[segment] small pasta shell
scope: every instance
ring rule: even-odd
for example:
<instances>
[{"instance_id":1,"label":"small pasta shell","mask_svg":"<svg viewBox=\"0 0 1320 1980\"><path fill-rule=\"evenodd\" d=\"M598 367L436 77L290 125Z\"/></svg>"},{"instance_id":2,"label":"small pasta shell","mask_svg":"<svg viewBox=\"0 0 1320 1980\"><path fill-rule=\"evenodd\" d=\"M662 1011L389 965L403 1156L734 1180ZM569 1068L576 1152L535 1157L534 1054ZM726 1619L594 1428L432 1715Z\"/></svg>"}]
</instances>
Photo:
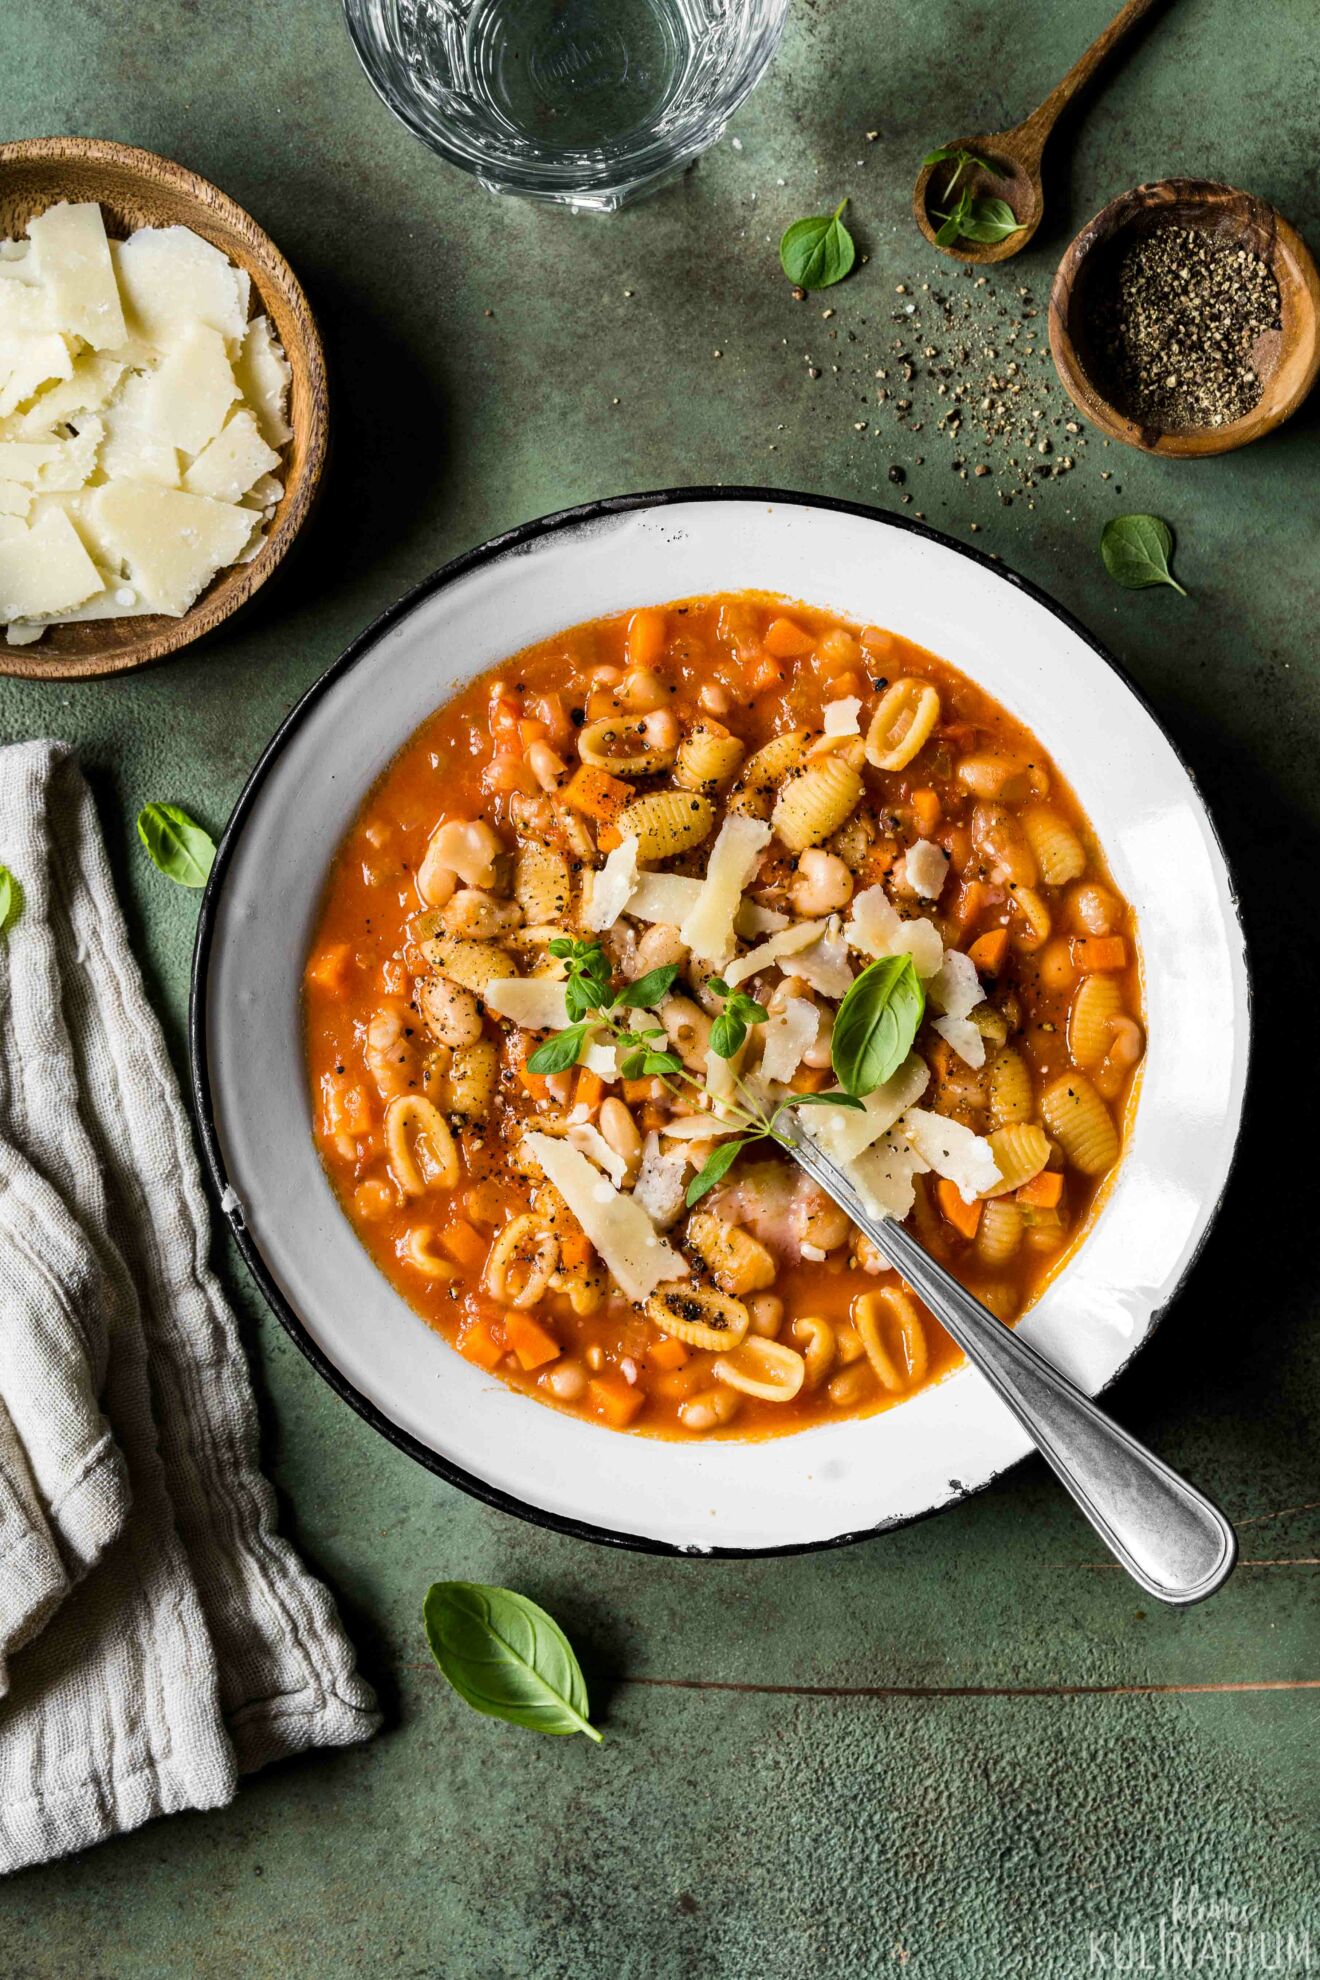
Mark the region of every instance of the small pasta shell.
<instances>
[{"instance_id":1,"label":"small pasta shell","mask_svg":"<svg viewBox=\"0 0 1320 1980\"><path fill-rule=\"evenodd\" d=\"M503 1304L521 1310L529 1309L546 1296L558 1265L559 1245L557 1237L533 1213L525 1213L512 1219L497 1235L488 1253L483 1282L488 1293Z\"/></svg>"},{"instance_id":2,"label":"small pasta shell","mask_svg":"<svg viewBox=\"0 0 1320 1980\"><path fill-rule=\"evenodd\" d=\"M385 1108L384 1129L387 1158L394 1180L406 1196L416 1197L433 1188L454 1189L460 1178L459 1156L449 1125L433 1103L418 1093L397 1095Z\"/></svg>"},{"instance_id":3,"label":"small pasta shell","mask_svg":"<svg viewBox=\"0 0 1320 1980\"><path fill-rule=\"evenodd\" d=\"M1047 1126L1072 1164L1086 1175L1098 1176L1107 1172L1117 1160L1120 1147L1118 1132L1108 1108L1088 1079L1079 1073L1065 1074L1053 1082L1042 1095L1041 1112Z\"/></svg>"},{"instance_id":4,"label":"small pasta shell","mask_svg":"<svg viewBox=\"0 0 1320 1980\"><path fill-rule=\"evenodd\" d=\"M687 1240L707 1265L722 1291L738 1296L762 1290L773 1285L776 1275L775 1261L768 1249L747 1231L707 1211L696 1211L689 1220L686 1233Z\"/></svg>"},{"instance_id":5,"label":"small pasta shell","mask_svg":"<svg viewBox=\"0 0 1320 1980\"><path fill-rule=\"evenodd\" d=\"M510 978L518 974L517 966L507 950L494 943L453 936L425 940L421 946L427 959L444 977L481 996L492 981Z\"/></svg>"},{"instance_id":6,"label":"small pasta shell","mask_svg":"<svg viewBox=\"0 0 1320 1980\"><path fill-rule=\"evenodd\" d=\"M1017 1121L994 1130L987 1138L1001 1175L999 1183L982 1193L987 1199L1005 1195L1029 1182L1047 1166L1050 1153L1049 1139L1043 1129L1033 1122Z\"/></svg>"},{"instance_id":7,"label":"small pasta shell","mask_svg":"<svg viewBox=\"0 0 1320 1980\"><path fill-rule=\"evenodd\" d=\"M1069 1052L1075 1066L1090 1069L1100 1066L1108 1054L1113 1034L1113 1020L1122 1014L1122 993L1117 979L1112 974L1092 973L1082 978L1073 997L1067 1020L1067 1039Z\"/></svg>"},{"instance_id":8,"label":"small pasta shell","mask_svg":"<svg viewBox=\"0 0 1320 1980\"><path fill-rule=\"evenodd\" d=\"M669 768L674 762L676 752L674 746L658 746L649 739L646 730L646 718L631 720L619 715L609 715L591 723L581 731L578 740L578 753L582 763L617 776L640 777Z\"/></svg>"},{"instance_id":9,"label":"small pasta shell","mask_svg":"<svg viewBox=\"0 0 1320 1980\"><path fill-rule=\"evenodd\" d=\"M446 1111L453 1121L463 1126L478 1123L487 1118L494 1100L498 1076L498 1051L494 1042L483 1037L470 1045L455 1049L445 1089Z\"/></svg>"},{"instance_id":10,"label":"small pasta shell","mask_svg":"<svg viewBox=\"0 0 1320 1980\"><path fill-rule=\"evenodd\" d=\"M728 808L731 812L768 818L777 789L789 771L806 760L813 733L802 728L785 732L764 745L749 758L729 800Z\"/></svg>"},{"instance_id":11,"label":"small pasta shell","mask_svg":"<svg viewBox=\"0 0 1320 1980\"><path fill-rule=\"evenodd\" d=\"M1016 1203L1005 1198L989 1202L984 1206L976 1238L976 1251L982 1262L992 1268L1006 1265L1015 1255L1021 1242L1023 1225L1022 1212Z\"/></svg>"},{"instance_id":12,"label":"small pasta shell","mask_svg":"<svg viewBox=\"0 0 1320 1980\"><path fill-rule=\"evenodd\" d=\"M716 1360L712 1372L717 1381L759 1400L780 1403L791 1401L801 1390L805 1376L804 1357L793 1349L776 1341L758 1337L745 1339L736 1349Z\"/></svg>"},{"instance_id":13,"label":"small pasta shell","mask_svg":"<svg viewBox=\"0 0 1320 1980\"><path fill-rule=\"evenodd\" d=\"M937 692L927 681L905 676L894 682L883 696L873 715L865 742L866 758L875 768L889 772L900 771L912 761L929 738L940 715L940 700Z\"/></svg>"},{"instance_id":14,"label":"small pasta shell","mask_svg":"<svg viewBox=\"0 0 1320 1980\"><path fill-rule=\"evenodd\" d=\"M637 838L639 863L661 861L677 855L701 843L710 834L714 821L714 808L709 798L701 794L672 790L654 793L635 800L618 814L615 825L621 838L631 835Z\"/></svg>"},{"instance_id":15,"label":"small pasta shell","mask_svg":"<svg viewBox=\"0 0 1320 1980\"><path fill-rule=\"evenodd\" d=\"M711 1287L678 1282L659 1287L646 1301L646 1315L661 1331L694 1347L719 1352L739 1345L747 1334L750 1318L747 1307L737 1300Z\"/></svg>"},{"instance_id":16,"label":"small pasta shell","mask_svg":"<svg viewBox=\"0 0 1320 1980\"><path fill-rule=\"evenodd\" d=\"M1023 827L1039 868L1041 878L1048 886L1061 886L1079 878L1086 869L1087 856L1081 840L1059 813L1048 806L1032 805L1022 815Z\"/></svg>"},{"instance_id":17,"label":"small pasta shell","mask_svg":"<svg viewBox=\"0 0 1320 1980\"><path fill-rule=\"evenodd\" d=\"M456 1273L455 1265L434 1250L435 1231L432 1227L425 1225L411 1226L399 1251L403 1261L427 1278L444 1281L452 1279Z\"/></svg>"},{"instance_id":18,"label":"small pasta shell","mask_svg":"<svg viewBox=\"0 0 1320 1980\"><path fill-rule=\"evenodd\" d=\"M570 901L570 878L567 860L560 851L534 840L520 845L514 865L513 892L526 924L533 929L563 922L568 912Z\"/></svg>"},{"instance_id":19,"label":"small pasta shell","mask_svg":"<svg viewBox=\"0 0 1320 1980\"><path fill-rule=\"evenodd\" d=\"M887 1287L863 1294L853 1304L852 1317L870 1365L880 1383L892 1393L901 1393L923 1380L928 1363L928 1351L924 1326L913 1301L901 1287ZM890 1353L882 1331L886 1325L897 1329L903 1356L902 1367Z\"/></svg>"},{"instance_id":20,"label":"small pasta shell","mask_svg":"<svg viewBox=\"0 0 1320 1980\"><path fill-rule=\"evenodd\" d=\"M988 1079L989 1108L992 1126L998 1128L1031 1119L1035 1109L1034 1089L1031 1074L1024 1058L1016 1048L1009 1046L995 1056L989 1068Z\"/></svg>"},{"instance_id":21,"label":"small pasta shell","mask_svg":"<svg viewBox=\"0 0 1320 1980\"><path fill-rule=\"evenodd\" d=\"M729 779L737 772L744 755L744 743L716 721L703 719L692 728L680 743L674 775L676 783L688 789L710 792Z\"/></svg>"},{"instance_id":22,"label":"small pasta shell","mask_svg":"<svg viewBox=\"0 0 1320 1980\"><path fill-rule=\"evenodd\" d=\"M1015 914L1012 930L1013 941L1018 948L1029 953L1039 950L1049 938L1052 925L1051 915L1043 898L1034 887L1018 886L1010 892L1009 903Z\"/></svg>"},{"instance_id":23,"label":"small pasta shell","mask_svg":"<svg viewBox=\"0 0 1320 1980\"><path fill-rule=\"evenodd\" d=\"M814 759L809 766L789 775L774 805L771 822L776 835L790 850L799 852L822 843L840 827L855 808L863 791L860 772L841 757L833 755Z\"/></svg>"},{"instance_id":24,"label":"small pasta shell","mask_svg":"<svg viewBox=\"0 0 1320 1980\"><path fill-rule=\"evenodd\" d=\"M835 1363L835 1339L833 1327L826 1320L813 1316L804 1316L792 1321L790 1331L802 1354L805 1366L804 1386L810 1391L818 1388Z\"/></svg>"}]
</instances>

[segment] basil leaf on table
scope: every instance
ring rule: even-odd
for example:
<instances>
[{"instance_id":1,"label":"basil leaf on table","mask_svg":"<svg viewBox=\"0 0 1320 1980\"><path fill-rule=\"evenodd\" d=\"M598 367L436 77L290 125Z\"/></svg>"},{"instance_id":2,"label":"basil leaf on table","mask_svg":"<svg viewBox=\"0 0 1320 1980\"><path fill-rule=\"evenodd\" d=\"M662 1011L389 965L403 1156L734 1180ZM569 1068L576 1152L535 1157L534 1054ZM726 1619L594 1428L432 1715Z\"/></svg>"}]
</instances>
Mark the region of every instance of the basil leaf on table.
<instances>
[{"instance_id":1,"label":"basil leaf on table","mask_svg":"<svg viewBox=\"0 0 1320 1980\"><path fill-rule=\"evenodd\" d=\"M216 847L209 834L177 805L150 802L140 812L137 819L138 834L149 856L160 871L177 884L192 889L204 888L214 862Z\"/></svg>"},{"instance_id":2,"label":"basil leaf on table","mask_svg":"<svg viewBox=\"0 0 1320 1980\"><path fill-rule=\"evenodd\" d=\"M1173 549L1173 534L1160 517L1144 514L1129 514L1112 518L1106 524L1101 535L1101 555L1109 575L1126 588L1144 588L1158 584L1168 584L1186 598L1187 593L1171 574L1169 564Z\"/></svg>"},{"instance_id":3,"label":"basil leaf on table","mask_svg":"<svg viewBox=\"0 0 1320 1980\"><path fill-rule=\"evenodd\" d=\"M22 890L19 883L6 866L0 865L0 933L4 932L17 919L22 907Z\"/></svg>"},{"instance_id":4,"label":"basil leaf on table","mask_svg":"<svg viewBox=\"0 0 1320 1980\"><path fill-rule=\"evenodd\" d=\"M561 1628L541 1607L514 1591L494 1586L451 1581L433 1584L426 1594L423 1615L429 1647L439 1668L459 1695L476 1711L540 1733L565 1735L581 1732L598 1744L604 1736L590 1723L587 1688L577 1659Z\"/></svg>"},{"instance_id":5,"label":"basil leaf on table","mask_svg":"<svg viewBox=\"0 0 1320 1980\"><path fill-rule=\"evenodd\" d=\"M855 244L841 217L848 202L846 197L831 215L804 218L794 223L785 231L780 244L781 267L790 281L803 289L816 290L834 285L849 273L855 262Z\"/></svg>"},{"instance_id":6,"label":"basil leaf on table","mask_svg":"<svg viewBox=\"0 0 1320 1980\"><path fill-rule=\"evenodd\" d=\"M910 955L885 957L873 963L854 981L839 1007L832 1036L832 1060L834 1072L845 1092L856 1097L865 1096L893 1076L908 1055L924 1012L925 994Z\"/></svg>"}]
</instances>

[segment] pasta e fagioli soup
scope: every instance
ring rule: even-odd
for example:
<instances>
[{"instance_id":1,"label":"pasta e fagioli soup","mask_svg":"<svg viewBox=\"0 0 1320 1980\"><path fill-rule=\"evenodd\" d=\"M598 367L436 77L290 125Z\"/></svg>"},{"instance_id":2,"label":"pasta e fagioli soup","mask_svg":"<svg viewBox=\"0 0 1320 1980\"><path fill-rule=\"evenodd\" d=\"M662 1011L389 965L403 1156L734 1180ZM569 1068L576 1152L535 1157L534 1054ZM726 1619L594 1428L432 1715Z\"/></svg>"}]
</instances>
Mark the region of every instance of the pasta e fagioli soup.
<instances>
[{"instance_id":1,"label":"pasta e fagioli soup","mask_svg":"<svg viewBox=\"0 0 1320 1980\"><path fill-rule=\"evenodd\" d=\"M611 1427L686 1438L763 1436L892 1406L961 1359L917 1297L774 1141L786 1109L847 1168L875 1212L907 1219L924 1245L1006 1322L1025 1311L1079 1240L1120 1155L1145 1047L1134 922L1075 797L1033 735L954 667L889 631L761 594L729 594L648 607L560 632L471 683L422 725L368 797L334 861L305 973L306 1034L317 1146L342 1206L372 1258L421 1318L467 1359L534 1398Z\"/></svg>"}]
</instances>

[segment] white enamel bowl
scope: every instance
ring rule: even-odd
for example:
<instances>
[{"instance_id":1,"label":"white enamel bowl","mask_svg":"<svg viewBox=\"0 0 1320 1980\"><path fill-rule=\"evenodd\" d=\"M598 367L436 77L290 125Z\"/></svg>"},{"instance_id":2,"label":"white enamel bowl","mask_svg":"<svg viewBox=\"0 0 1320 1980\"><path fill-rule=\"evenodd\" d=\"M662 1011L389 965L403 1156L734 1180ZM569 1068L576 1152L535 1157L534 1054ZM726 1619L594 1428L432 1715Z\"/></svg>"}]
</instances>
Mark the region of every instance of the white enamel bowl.
<instances>
[{"instance_id":1,"label":"white enamel bowl","mask_svg":"<svg viewBox=\"0 0 1320 1980\"><path fill-rule=\"evenodd\" d=\"M984 558L904 519L820 500L752 491L697 490L607 501L528 525L449 565L371 627L296 707L269 747L236 808L205 896L196 953L192 1021L195 1097L207 1155L246 1260L292 1337L341 1396L421 1463L500 1507L581 1535L628 1546L699 1553L788 1552L870 1534L921 1515L981 1486L1028 1451L1027 1439L978 1376L966 1367L894 1410L765 1442L685 1444L611 1432L525 1399L465 1361L422 1324L373 1266L332 1195L313 1146L300 1020L300 976L329 859L371 785L423 718L472 675L568 625L645 603L726 590L765 588L902 632L957 665L1030 726L1074 786L1139 917L1151 1045L1133 1135L1116 1182L1080 1251L1022 1324L1030 1339L1093 1394L1109 1383L1149 1335L1186 1276L1225 1189L1242 1111L1249 1048L1250 986L1231 879L1204 803L1177 753L1115 664L1056 605Z\"/></svg>"}]
</instances>

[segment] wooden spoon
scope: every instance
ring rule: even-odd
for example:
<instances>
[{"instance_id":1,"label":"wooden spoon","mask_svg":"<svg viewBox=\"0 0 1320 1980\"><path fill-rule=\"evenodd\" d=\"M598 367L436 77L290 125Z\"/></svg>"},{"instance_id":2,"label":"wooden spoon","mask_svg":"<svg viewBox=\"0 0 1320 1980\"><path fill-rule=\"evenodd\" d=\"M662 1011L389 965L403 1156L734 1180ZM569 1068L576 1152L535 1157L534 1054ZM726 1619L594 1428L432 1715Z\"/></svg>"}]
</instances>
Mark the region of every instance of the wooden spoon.
<instances>
[{"instance_id":1,"label":"wooden spoon","mask_svg":"<svg viewBox=\"0 0 1320 1980\"><path fill-rule=\"evenodd\" d=\"M947 148L964 150L985 161L993 170L967 168L959 175L957 192L967 185L976 197L998 197L1007 203L1020 224L1019 230L992 244L961 240L940 250L964 262L986 265L1006 260L1028 245L1045 212L1040 166L1045 145L1061 113L1128 31L1155 4L1155 0L1127 0L1121 11L1038 108L1024 122L1004 132L958 139ZM914 192L914 214L923 234L934 246L941 221L938 215L952 206L943 196L956 167L952 160L921 168Z\"/></svg>"}]
</instances>

